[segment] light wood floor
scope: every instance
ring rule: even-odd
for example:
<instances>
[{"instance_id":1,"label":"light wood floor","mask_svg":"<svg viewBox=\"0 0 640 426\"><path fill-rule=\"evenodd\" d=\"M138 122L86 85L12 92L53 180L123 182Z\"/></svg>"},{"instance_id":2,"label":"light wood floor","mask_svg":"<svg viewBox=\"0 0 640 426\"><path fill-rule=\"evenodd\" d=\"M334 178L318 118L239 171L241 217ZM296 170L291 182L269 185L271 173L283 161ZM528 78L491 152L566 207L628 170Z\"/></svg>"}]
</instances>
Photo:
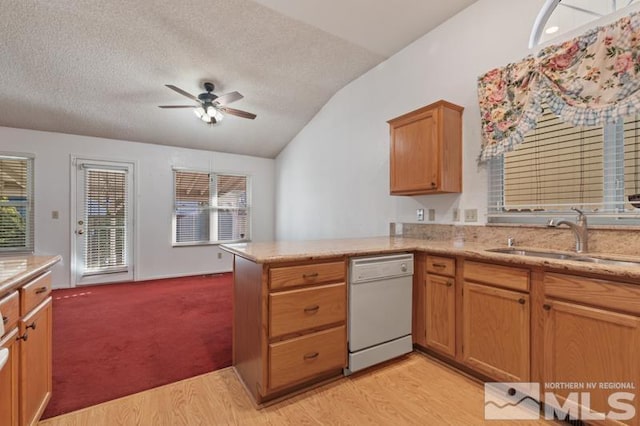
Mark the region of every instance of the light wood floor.
<instances>
[{"instance_id":1,"label":"light wood floor","mask_svg":"<svg viewBox=\"0 0 640 426\"><path fill-rule=\"evenodd\" d=\"M483 420L484 401L483 386L420 354L414 353L397 361L369 371L339 380L260 410L255 409L232 369L228 368L112 401L40 422L41 426L55 426L172 425L299 425L303 424L388 425L471 425L486 424ZM537 422L511 422L518 425L549 424L543 421ZM492 425L509 423L499 421L486 421Z\"/></svg>"}]
</instances>

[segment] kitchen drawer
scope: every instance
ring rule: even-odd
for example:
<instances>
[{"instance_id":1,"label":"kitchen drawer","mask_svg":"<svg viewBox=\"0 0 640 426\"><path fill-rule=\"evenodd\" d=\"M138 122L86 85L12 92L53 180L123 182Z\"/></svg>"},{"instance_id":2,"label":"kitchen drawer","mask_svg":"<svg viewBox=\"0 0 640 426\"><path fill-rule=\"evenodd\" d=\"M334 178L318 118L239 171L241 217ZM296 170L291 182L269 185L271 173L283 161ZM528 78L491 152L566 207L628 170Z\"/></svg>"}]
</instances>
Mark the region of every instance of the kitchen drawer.
<instances>
[{"instance_id":1,"label":"kitchen drawer","mask_svg":"<svg viewBox=\"0 0 640 426\"><path fill-rule=\"evenodd\" d=\"M346 283L340 283L273 293L269 295L269 331L270 337L275 337L321 326L346 321Z\"/></svg>"},{"instance_id":2,"label":"kitchen drawer","mask_svg":"<svg viewBox=\"0 0 640 426\"><path fill-rule=\"evenodd\" d=\"M46 272L33 280L21 288L20 287L21 298L21 315L24 316L48 297L51 292L51 272Z\"/></svg>"},{"instance_id":3,"label":"kitchen drawer","mask_svg":"<svg viewBox=\"0 0 640 426\"><path fill-rule=\"evenodd\" d=\"M529 270L520 268L496 265L486 263L470 261L464 261L463 274L465 280L473 281L521 291L529 291Z\"/></svg>"},{"instance_id":4,"label":"kitchen drawer","mask_svg":"<svg viewBox=\"0 0 640 426\"><path fill-rule=\"evenodd\" d=\"M426 259L426 271L429 273L440 274L438 275L455 276L455 259L445 257L441 257L428 255Z\"/></svg>"},{"instance_id":5,"label":"kitchen drawer","mask_svg":"<svg viewBox=\"0 0 640 426\"><path fill-rule=\"evenodd\" d=\"M284 341L270 344L269 349L269 388L274 389L304 381L334 370L346 367L346 326L338 327Z\"/></svg>"},{"instance_id":6,"label":"kitchen drawer","mask_svg":"<svg viewBox=\"0 0 640 426\"><path fill-rule=\"evenodd\" d=\"M345 262L340 262L320 263L296 266L281 267L271 268L269 272L270 282L270 288L275 289L336 281L345 281Z\"/></svg>"},{"instance_id":7,"label":"kitchen drawer","mask_svg":"<svg viewBox=\"0 0 640 426\"><path fill-rule=\"evenodd\" d=\"M578 302L590 305L618 310L640 315L640 286L567 274L546 272L544 278L544 287L545 295L550 297Z\"/></svg>"},{"instance_id":8,"label":"kitchen drawer","mask_svg":"<svg viewBox=\"0 0 640 426\"><path fill-rule=\"evenodd\" d=\"M5 330L5 334L15 327L18 321L20 316L19 301L19 295L18 291L14 291L0 300L0 312Z\"/></svg>"}]
</instances>

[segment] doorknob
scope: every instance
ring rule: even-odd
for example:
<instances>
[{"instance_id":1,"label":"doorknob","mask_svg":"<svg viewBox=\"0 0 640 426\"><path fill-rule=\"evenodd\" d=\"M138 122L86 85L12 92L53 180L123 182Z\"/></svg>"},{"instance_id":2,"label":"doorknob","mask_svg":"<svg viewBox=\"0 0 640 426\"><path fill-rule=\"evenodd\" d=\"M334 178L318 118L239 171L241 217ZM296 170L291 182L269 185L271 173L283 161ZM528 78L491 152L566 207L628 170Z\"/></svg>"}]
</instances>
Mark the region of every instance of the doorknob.
<instances>
[{"instance_id":1,"label":"doorknob","mask_svg":"<svg viewBox=\"0 0 640 426\"><path fill-rule=\"evenodd\" d=\"M84 230L82 229L80 229L75 232L78 232L76 233L80 235L84 234Z\"/></svg>"}]
</instances>

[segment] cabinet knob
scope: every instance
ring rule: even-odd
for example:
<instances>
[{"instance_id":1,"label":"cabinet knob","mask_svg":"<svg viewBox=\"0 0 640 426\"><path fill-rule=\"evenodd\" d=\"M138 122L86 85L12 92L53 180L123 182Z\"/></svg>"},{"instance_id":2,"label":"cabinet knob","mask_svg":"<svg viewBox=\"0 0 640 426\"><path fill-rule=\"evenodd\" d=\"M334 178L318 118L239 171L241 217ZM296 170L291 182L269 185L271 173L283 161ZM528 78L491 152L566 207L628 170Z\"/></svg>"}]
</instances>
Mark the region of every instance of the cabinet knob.
<instances>
[{"instance_id":1,"label":"cabinet knob","mask_svg":"<svg viewBox=\"0 0 640 426\"><path fill-rule=\"evenodd\" d=\"M26 333L22 336L20 336L16 338L16 340L20 340L27 341L28 339L28 333Z\"/></svg>"},{"instance_id":2,"label":"cabinet knob","mask_svg":"<svg viewBox=\"0 0 640 426\"><path fill-rule=\"evenodd\" d=\"M446 285L447 287L451 287L453 286L453 282L451 281L447 281Z\"/></svg>"},{"instance_id":3,"label":"cabinet knob","mask_svg":"<svg viewBox=\"0 0 640 426\"><path fill-rule=\"evenodd\" d=\"M436 187L436 183L435 182L431 182L431 187L434 188Z\"/></svg>"},{"instance_id":4,"label":"cabinet knob","mask_svg":"<svg viewBox=\"0 0 640 426\"><path fill-rule=\"evenodd\" d=\"M526 302L527 301L523 298L520 298L518 301L518 303L524 305Z\"/></svg>"},{"instance_id":5,"label":"cabinet knob","mask_svg":"<svg viewBox=\"0 0 640 426\"><path fill-rule=\"evenodd\" d=\"M32 328L30 329L36 330L36 323L34 322L31 324L26 326L26 329Z\"/></svg>"},{"instance_id":6,"label":"cabinet knob","mask_svg":"<svg viewBox=\"0 0 640 426\"><path fill-rule=\"evenodd\" d=\"M543 307L543 309L547 311L551 310L551 305L549 304L544 304Z\"/></svg>"},{"instance_id":7,"label":"cabinet knob","mask_svg":"<svg viewBox=\"0 0 640 426\"><path fill-rule=\"evenodd\" d=\"M2 316L2 321L5 326L8 323L9 319L7 316Z\"/></svg>"}]
</instances>

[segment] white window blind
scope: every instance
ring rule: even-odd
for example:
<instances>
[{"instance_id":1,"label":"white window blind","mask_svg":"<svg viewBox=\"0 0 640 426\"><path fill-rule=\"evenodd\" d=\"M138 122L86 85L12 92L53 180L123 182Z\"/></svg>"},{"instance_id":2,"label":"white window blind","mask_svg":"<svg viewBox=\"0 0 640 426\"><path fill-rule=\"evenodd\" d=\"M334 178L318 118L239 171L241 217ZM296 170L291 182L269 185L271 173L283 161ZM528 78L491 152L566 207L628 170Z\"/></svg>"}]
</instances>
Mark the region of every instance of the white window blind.
<instances>
[{"instance_id":1,"label":"white window blind","mask_svg":"<svg viewBox=\"0 0 640 426\"><path fill-rule=\"evenodd\" d=\"M626 224L640 218L640 211L628 202L628 195L634 193L638 184L636 164L640 162L638 155L640 143L640 120L634 116L613 124L590 127L576 127L563 122L551 112L545 111L536 128L527 135L523 143L515 150L492 160L489 165L489 222L538 222L547 216L569 213L571 207L581 208L599 223Z\"/></svg>"},{"instance_id":2,"label":"white window blind","mask_svg":"<svg viewBox=\"0 0 640 426\"><path fill-rule=\"evenodd\" d=\"M85 250L85 273L105 273L126 270L127 266L127 215L129 207L128 202L128 179L126 170L107 170L88 168L85 172Z\"/></svg>"},{"instance_id":3,"label":"white window blind","mask_svg":"<svg viewBox=\"0 0 640 426\"><path fill-rule=\"evenodd\" d=\"M175 199L174 220L174 244L179 245L200 244L249 240L250 211L248 199L249 189L249 178L243 175L221 174L192 171L174 170Z\"/></svg>"},{"instance_id":4,"label":"white window blind","mask_svg":"<svg viewBox=\"0 0 640 426\"><path fill-rule=\"evenodd\" d=\"M6 252L11 251L32 252L34 247L33 182L33 159L25 157L4 156L0 155L0 251Z\"/></svg>"}]
</instances>

